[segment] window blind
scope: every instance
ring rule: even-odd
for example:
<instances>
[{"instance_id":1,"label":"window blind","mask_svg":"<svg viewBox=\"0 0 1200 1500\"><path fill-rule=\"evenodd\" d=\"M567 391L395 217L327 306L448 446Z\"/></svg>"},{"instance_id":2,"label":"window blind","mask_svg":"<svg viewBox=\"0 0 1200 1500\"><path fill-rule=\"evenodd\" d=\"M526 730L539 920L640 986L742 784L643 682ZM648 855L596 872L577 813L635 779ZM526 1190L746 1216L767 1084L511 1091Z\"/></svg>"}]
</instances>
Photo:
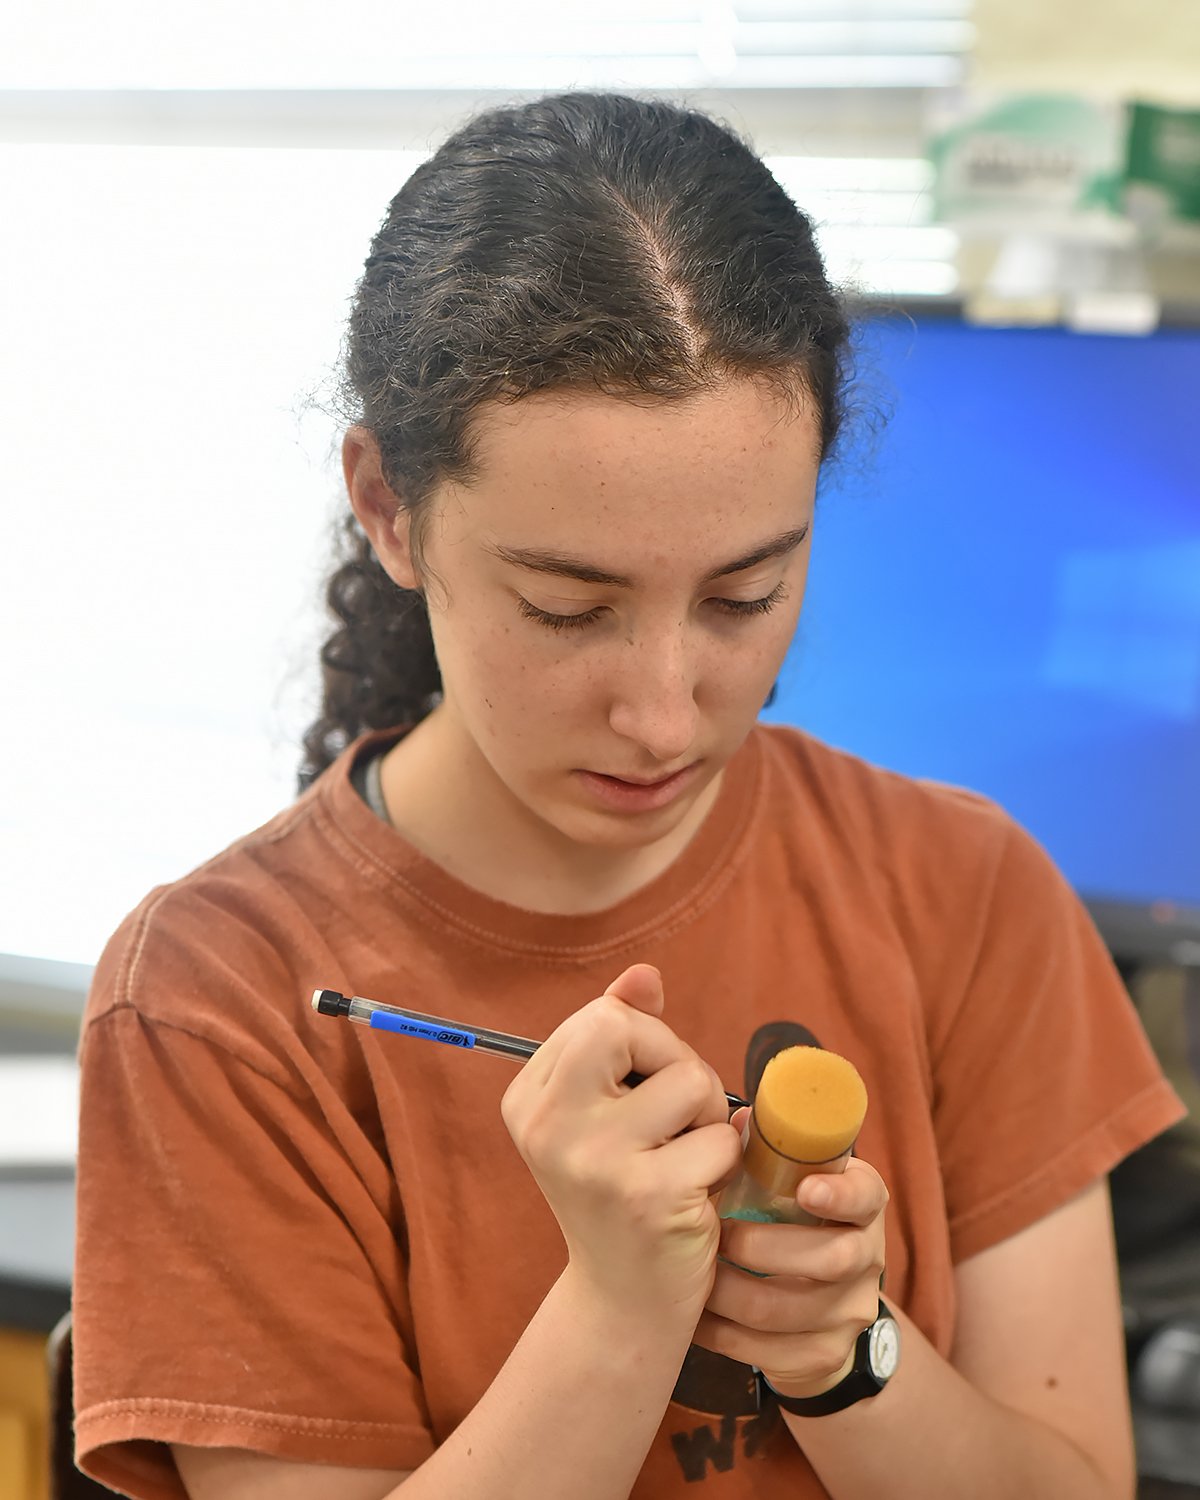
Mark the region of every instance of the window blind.
<instances>
[{"instance_id":1,"label":"window blind","mask_svg":"<svg viewBox=\"0 0 1200 1500\"><path fill-rule=\"evenodd\" d=\"M0 47L0 89L415 89L531 90L615 86L653 89L943 87L958 83L972 37L968 0L609 0L603 6L558 0L518 0L500 8L491 0L462 0L444 9L395 4L395 0L343 0L336 8L321 0L159 0L47 0L8 17L9 45Z\"/></svg>"},{"instance_id":2,"label":"window blind","mask_svg":"<svg viewBox=\"0 0 1200 1500\"><path fill-rule=\"evenodd\" d=\"M307 402L336 358L342 321L371 235L390 196L440 136L486 100L569 87L614 87L684 95L750 133L787 190L814 219L833 276L866 292L936 295L954 290L953 234L930 220L929 168L921 156L920 100L959 79L971 34L966 0L744 0L615 0L603 8L528 0L505 9L466 0L440 14L373 0L267 2L47 0L0 17L0 189L3 193L0 388L14 438L0 448L0 485L8 496L0 552L0 668L22 728L0 747L0 951L86 966L131 905L270 815L291 798L299 732L312 712L329 515L344 504L332 424Z\"/></svg>"}]
</instances>

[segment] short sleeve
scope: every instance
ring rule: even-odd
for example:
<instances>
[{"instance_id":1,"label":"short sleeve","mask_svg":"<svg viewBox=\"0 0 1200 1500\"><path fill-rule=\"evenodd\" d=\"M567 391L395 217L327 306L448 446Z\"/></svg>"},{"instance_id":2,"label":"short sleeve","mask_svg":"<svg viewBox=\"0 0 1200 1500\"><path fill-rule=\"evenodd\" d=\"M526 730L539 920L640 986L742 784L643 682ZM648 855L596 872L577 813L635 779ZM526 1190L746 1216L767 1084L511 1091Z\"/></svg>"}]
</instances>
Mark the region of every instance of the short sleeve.
<instances>
[{"instance_id":1,"label":"short sleeve","mask_svg":"<svg viewBox=\"0 0 1200 1500\"><path fill-rule=\"evenodd\" d=\"M433 1450L415 1362L401 1246L380 1183L368 1184L317 1097L300 1079L271 1075L205 1037L146 1017L130 1004L115 1004L91 1021L83 1042L74 1323L77 1456L84 1470L140 1500L186 1500L166 1443L240 1447L297 1461L402 1469L416 1468Z\"/></svg>"},{"instance_id":2,"label":"short sleeve","mask_svg":"<svg viewBox=\"0 0 1200 1500\"><path fill-rule=\"evenodd\" d=\"M1162 1074L1119 975L1088 913L1044 849L1020 827L1005 818L1002 845L978 910L964 915L963 926L978 933L970 968L954 1001L933 1017L930 1034L934 1112L953 1258L962 1261L1038 1220L1107 1172L1133 1150L1180 1118L1184 1109Z\"/></svg>"}]
</instances>

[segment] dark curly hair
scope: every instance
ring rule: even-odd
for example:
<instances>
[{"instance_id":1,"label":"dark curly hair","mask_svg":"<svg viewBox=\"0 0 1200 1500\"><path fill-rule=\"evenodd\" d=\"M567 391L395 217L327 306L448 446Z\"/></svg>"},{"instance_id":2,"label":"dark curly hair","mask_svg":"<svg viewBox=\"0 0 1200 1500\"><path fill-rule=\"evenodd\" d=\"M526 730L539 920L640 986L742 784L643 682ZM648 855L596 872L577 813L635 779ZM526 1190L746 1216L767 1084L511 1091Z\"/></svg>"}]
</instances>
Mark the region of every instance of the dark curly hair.
<instances>
[{"instance_id":1,"label":"dark curly hair","mask_svg":"<svg viewBox=\"0 0 1200 1500\"><path fill-rule=\"evenodd\" d=\"M829 455L844 419L849 341L848 312L827 278L809 222L746 143L701 111L617 94L577 92L480 112L460 128L402 185L374 239L347 326L342 408L378 442L384 479L411 513L417 550L428 499L441 481L469 482L475 473L471 419L481 404L554 389L587 389L630 399L679 400L732 376L764 378L784 396L811 401L818 414L822 460ZM324 702L304 741L303 789L364 729L416 723L437 703L441 682L423 597L391 583L353 516L340 523L343 555L327 586L327 604L340 623L321 651Z\"/></svg>"}]
</instances>

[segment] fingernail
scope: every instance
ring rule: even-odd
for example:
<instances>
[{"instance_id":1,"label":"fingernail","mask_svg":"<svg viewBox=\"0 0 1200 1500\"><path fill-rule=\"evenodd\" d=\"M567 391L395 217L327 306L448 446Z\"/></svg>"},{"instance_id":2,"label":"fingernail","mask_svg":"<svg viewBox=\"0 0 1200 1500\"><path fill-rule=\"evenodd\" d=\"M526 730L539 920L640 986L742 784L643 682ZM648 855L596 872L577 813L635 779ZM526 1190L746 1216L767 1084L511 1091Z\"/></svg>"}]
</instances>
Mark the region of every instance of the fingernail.
<instances>
[{"instance_id":1,"label":"fingernail","mask_svg":"<svg viewBox=\"0 0 1200 1500\"><path fill-rule=\"evenodd\" d=\"M805 1198L808 1206L818 1209L822 1209L828 1206L832 1197L831 1189L825 1184L819 1183L808 1187L805 1193Z\"/></svg>"}]
</instances>

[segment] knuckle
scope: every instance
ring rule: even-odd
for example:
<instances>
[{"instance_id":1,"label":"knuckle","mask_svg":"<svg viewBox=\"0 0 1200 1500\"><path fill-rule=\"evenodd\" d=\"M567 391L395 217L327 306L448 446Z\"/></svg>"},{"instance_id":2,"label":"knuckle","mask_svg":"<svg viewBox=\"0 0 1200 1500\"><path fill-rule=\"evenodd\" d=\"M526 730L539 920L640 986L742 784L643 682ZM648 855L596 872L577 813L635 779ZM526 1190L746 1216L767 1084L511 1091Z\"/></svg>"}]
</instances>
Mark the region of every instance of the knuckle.
<instances>
[{"instance_id":1,"label":"knuckle","mask_svg":"<svg viewBox=\"0 0 1200 1500\"><path fill-rule=\"evenodd\" d=\"M615 1012L616 1001L611 997L603 996L589 1002L565 1021L563 1026L582 1038L586 1042L603 1040L613 1036L618 1024L618 1018Z\"/></svg>"},{"instance_id":2,"label":"knuckle","mask_svg":"<svg viewBox=\"0 0 1200 1500\"><path fill-rule=\"evenodd\" d=\"M743 1150L740 1134L731 1126L725 1125L721 1134L718 1159L718 1165L722 1166L724 1173L729 1173L742 1163Z\"/></svg>"},{"instance_id":3,"label":"knuckle","mask_svg":"<svg viewBox=\"0 0 1200 1500\"><path fill-rule=\"evenodd\" d=\"M525 1118L515 1122L510 1133L521 1156L530 1167L540 1169L548 1158L546 1147L548 1136L547 1132Z\"/></svg>"},{"instance_id":4,"label":"knuckle","mask_svg":"<svg viewBox=\"0 0 1200 1500\"><path fill-rule=\"evenodd\" d=\"M753 1286L745 1289L742 1295L741 1309L742 1315L737 1321L756 1331L770 1331L775 1320L775 1303L769 1291L764 1288L761 1281L755 1281Z\"/></svg>"},{"instance_id":5,"label":"knuckle","mask_svg":"<svg viewBox=\"0 0 1200 1500\"><path fill-rule=\"evenodd\" d=\"M635 1179L626 1184L622 1193L623 1208L628 1221L636 1226L646 1226L657 1217L660 1210L660 1195L650 1185Z\"/></svg>"},{"instance_id":6,"label":"knuckle","mask_svg":"<svg viewBox=\"0 0 1200 1500\"><path fill-rule=\"evenodd\" d=\"M617 997L607 994L596 998L583 1008L581 1014L586 1015L592 1024L607 1034L624 1033L638 1012Z\"/></svg>"},{"instance_id":7,"label":"knuckle","mask_svg":"<svg viewBox=\"0 0 1200 1500\"><path fill-rule=\"evenodd\" d=\"M562 1123L545 1097L541 1096L531 1102L518 1102L515 1106L510 1132L520 1152L527 1162L534 1166L541 1167L552 1162L556 1155L561 1156Z\"/></svg>"},{"instance_id":8,"label":"knuckle","mask_svg":"<svg viewBox=\"0 0 1200 1500\"><path fill-rule=\"evenodd\" d=\"M844 1340L827 1333L814 1332L805 1335L799 1343L793 1358L789 1362L793 1378L803 1381L823 1381L836 1375L844 1364L847 1351Z\"/></svg>"},{"instance_id":9,"label":"knuckle","mask_svg":"<svg viewBox=\"0 0 1200 1500\"><path fill-rule=\"evenodd\" d=\"M706 1100L713 1090L711 1070L699 1057L693 1056L682 1060L678 1065L681 1087L689 1101L698 1105Z\"/></svg>"},{"instance_id":10,"label":"knuckle","mask_svg":"<svg viewBox=\"0 0 1200 1500\"><path fill-rule=\"evenodd\" d=\"M869 1289L866 1294L857 1305L852 1322L852 1337L857 1338L858 1334L869 1327L875 1320L878 1314L879 1299L877 1294Z\"/></svg>"},{"instance_id":11,"label":"knuckle","mask_svg":"<svg viewBox=\"0 0 1200 1500\"><path fill-rule=\"evenodd\" d=\"M507 1087L500 1101L500 1111L502 1120L511 1135L513 1132L514 1126L520 1114L519 1095L515 1092L517 1079Z\"/></svg>"},{"instance_id":12,"label":"knuckle","mask_svg":"<svg viewBox=\"0 0 1200 1500\"><path fill-rule=\"evenodd\" d=\"M531 1109L527 1088L523 1088L519 1074L502 1096L500 1104L501 1118L511 1138L523 1156L527 1156L527 1145L531 1132L536 1132L536 1110Z\"/></svg>"},{"instance_id":13,"label":"knuckle","mask_svg":"<svg viewBox=\"0 0 1200 1500\"><path fill-rule=\"evenodd\" d=\"M862 1269L862 1256L860 1248L852 1237L847 1235L841 1235L833 1239L826 1247L823 1260L824 1279L830 1282L838 1282L846 1280L858 1274Z\"/></svg>"},{"instance_id":14,"label":"knuckle","mask_svg":"<svg viewBox=\"0 0 1200 1500\"><path fill-rule=\"evenodd\" d=\"M813 1364L813 1375L817 1378L829 1378L838 1373L846 1361L850 1346L845 1337L839 1334L822 1334L816 1336L812 1342L811 1357Z\"/></svg>"},{"instance_id":15,"label":"knuckle","mask_svg":"<svg viewBox=\"0 0 1200 1500\"><path fill-rule=\"evenodd\" d=\"M577 1141L563 1153L560 1160L560 1169L563 1175L575 1185L594 1195L607 1195L611 1190L611 1180L605 1168L606 1154L592 1138Z\"/></svg>"},{"instance_id":16,"label":"knuckle","mask_svg":"<svg viewBox=\"0 0 1200 1500\"><path fill-rule=\"evenodd\" d=\"M590 1152L576 1157L572 1169L572 1187L590 1199L593 1212L600 1214L609 1228L630 1231L641 1237L654 1235L662 1224L662 1192L652 1175L634 1168L615 1174L603 1152Z\"/></svg>"}]
</instances>

